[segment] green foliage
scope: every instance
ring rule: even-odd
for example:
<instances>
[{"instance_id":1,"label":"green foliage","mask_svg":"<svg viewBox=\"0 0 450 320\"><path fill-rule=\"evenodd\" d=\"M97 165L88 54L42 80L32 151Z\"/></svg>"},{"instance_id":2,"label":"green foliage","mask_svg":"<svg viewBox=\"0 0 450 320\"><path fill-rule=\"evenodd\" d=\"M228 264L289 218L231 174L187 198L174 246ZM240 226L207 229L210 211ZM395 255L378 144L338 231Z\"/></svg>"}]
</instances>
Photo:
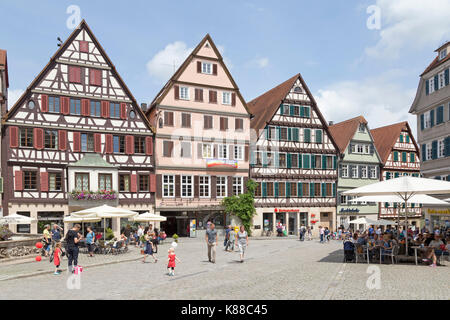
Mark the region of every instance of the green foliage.
<instances>
[{"instance_id":1,"label":"green foliage","mask_svg":"<svg viewBox=\"0 0 450 320\"><path fill-rule=\"evenodd\" d=\"M11 230L5 225L1 226L0 227L0 241L5 241L9 240L12 236L13 234Z\"/></svg>"},{"instance_id":2,"label":"green foliage","mask_svg":"<svg viewBox=\"0 0 450 320\"><path fill-rule=\"evenodd\" d=\"M222 204L225 208L225 212L236 216L240 218L248 234L251 235L251 229L252 219L256 212L254 205L254 196L257 185L257 183L250 179L247 182L247 192L243 194L236 196L227 197L223 199Z\"/></svg>"},{"instance_id":3,"label":"green foliage","mask_svg":"<svg viewBox=\"0 0 450 320\"><path fill-rule=\"evenodd\" d=\"M179 236L176 234L175 234L171 237L173 238L175 242L179 242L178 241Z\"/></svg>"},{"instance_id":4,"label":"green foliage","mask_svg":"<svg viewBox=\"0 0 450 320\"><path fill-rule=\"evenodd\" d=\"M110 240L114 239L115 236L113 230L110 228L106 228L106 232L105 237L106 240Z\"/></svg>"}]
</instances>

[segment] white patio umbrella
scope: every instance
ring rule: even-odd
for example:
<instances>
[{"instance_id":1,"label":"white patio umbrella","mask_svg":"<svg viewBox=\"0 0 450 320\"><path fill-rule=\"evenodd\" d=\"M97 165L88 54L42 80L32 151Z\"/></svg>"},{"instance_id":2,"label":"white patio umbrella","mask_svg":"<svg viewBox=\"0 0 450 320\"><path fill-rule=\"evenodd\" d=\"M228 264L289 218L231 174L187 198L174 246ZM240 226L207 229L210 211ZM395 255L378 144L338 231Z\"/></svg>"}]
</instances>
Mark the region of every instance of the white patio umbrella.
<instances>
[{"instance_id":1,"label":"white patio umbrella","mask_svg":"<svg viewBox=\"0 0 450 320\"><path fill-rule=\"evenodd\" d=\"M356 219L348 222L351 224L363 224L370 225L374 224L375 220L374 220L367 218L360 218Z\"/></svg>"},{"instance_id":2,"label":"white patio umbrella","mask_svg":"<svg viewBox=\"0 0 450 320\"><path fill-rule=\"evenodd\" d=\"M443 200L449 202L450 202L450 198L446 199Z\"/></svg>"},{"instance_id":3,"label":"white patio umbrella","mask_svg":"<svg viewBox=\"0 0 450 320\"><path fill-rule=\"evenodd\" d=\"M14 213L0 218L0 224L30 224L35 222L38 220L29 217Z\"/></svg>"},{"instance_id":4,"label":"white patio umbrella","mask_svg":"<svg viewBox=\"0 0 450 320\"><path fill-rule=\"evenodd\" d=\"M106 205L100 206L74 212L70 215L75 218L79 218L85 216L94 216L105 219L108 218L131 218L137 215L138 213L134 211L129 210L110 206ZM104 237L105 235L105 226L106 224L104 220Z\"/></svg>"},{"instance_id":5,"label":"white patio umbrella","mask_svg":"<svg viewBox=\"0 0 450 320\"><path fill-rule=\"evenodd\" d=\"M149 212L145 212L147 213L139 214L131 218L132 221L141 222L148 222L153 221L157 222L166 221L167 219L166 217L158 215Z\"/></svg>"},{"instance_id":6,"label":"white patio umbrella","mask_svg":"<svg viewBox=\"0 0 450 320\"><path fill-rule=\"evenodd\" d=\"M101 221L101 218L100 218L95 215L88 215L86 216L80 217L76 217L70 216L64 217L64 222L67 223L75 223L80 222L82 225L82 232L84 235L84 223L87 222L97 222Z\"/></svg>"},{"instance_id":7,"label":"white patio umbrella","mask_svg":"<svg viewBox=\"0 0 450 320\"><path fill-rule=\"evenodd\" d=\"M407 230L407 206L408 202L411 202L411 198L416 195L439 194L450 194L450 182L439 180L414 177L406 176L383 181L353 189L343 192L344 195L369 196L388 196L397 195L405 205L405 230ZM408 244L406 240L406 255L408 255ZM401 219L398 216L398 221Z\"/></svg>"},{"instance_id":8,"label":"white patio umbrella","mask_svg":"<svg viewBox=\"0 0 450 320\"><path fill-rule=\"evenodd\" d=\"M402 203L405 201L398 195L377 195L373 196L364 196L352 199L352 201L363 202L379 202L398 203ZM408 200L409 203L422 204L448 205L448 203L442 200L429 196L425 194L417 194L413 196Z\"/></svg>"}]
</instances>

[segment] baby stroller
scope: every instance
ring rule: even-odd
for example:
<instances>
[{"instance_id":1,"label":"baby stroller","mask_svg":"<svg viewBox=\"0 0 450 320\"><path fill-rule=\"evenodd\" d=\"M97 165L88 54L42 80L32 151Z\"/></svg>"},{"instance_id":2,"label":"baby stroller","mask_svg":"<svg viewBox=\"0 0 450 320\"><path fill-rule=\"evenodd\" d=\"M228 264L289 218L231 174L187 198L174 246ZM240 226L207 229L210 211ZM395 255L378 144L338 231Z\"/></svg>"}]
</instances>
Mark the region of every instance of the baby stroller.
<instances>
[{"instance_id":1,"label":"baby stroller","mask_svg":"<svg viewBox=\"0 0 450 320\"><path fill-rule=\"evenodd\" d=\"M344 241L344 262L354 261L355 259L355 247L353 243L349 240L345 240L347 241Z\"/></svg>"}]
</instances>

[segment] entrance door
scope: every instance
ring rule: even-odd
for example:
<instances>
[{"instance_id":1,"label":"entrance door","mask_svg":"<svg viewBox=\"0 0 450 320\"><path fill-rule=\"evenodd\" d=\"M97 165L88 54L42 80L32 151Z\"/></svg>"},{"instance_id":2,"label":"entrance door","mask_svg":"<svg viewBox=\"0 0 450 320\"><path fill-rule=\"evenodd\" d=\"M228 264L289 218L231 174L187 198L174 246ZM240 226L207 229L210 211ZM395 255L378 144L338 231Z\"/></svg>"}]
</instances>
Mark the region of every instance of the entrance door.
<instances>
[{"instance_id":1,"label":"entrance door","mask_svg":"<svg viewBox=\"0 0 450 320\"><path fill-rule=\"evenodd\" d=\"M289 229L288 231L290 235L296 234L295 233L296 227L295 223L296 219L295 217L291 217L291 215L289 215Z\"/></svg>"},{"instance_id":2,"label":"entrance door","mask_svg":"<svg viewBox=\"0 0 450 320\"><path fill-rule=\"evenodd\" d=\"M273 229L273 213L263 213L263 225L264 231L268 231L268 230L272 231Z\"/></svg>"},{"instance_id":3,"label":"entrance door","mask_svg":"<svg viewBox=\"0 0 450 320\"><path fill-rule=\"evenodd\" d=\"M332 213L328 212L321 212L320 215L320 225L323 227L328 227L331 231L332 229L332 219L331 217Z\"/></svg>"}]
</instances>

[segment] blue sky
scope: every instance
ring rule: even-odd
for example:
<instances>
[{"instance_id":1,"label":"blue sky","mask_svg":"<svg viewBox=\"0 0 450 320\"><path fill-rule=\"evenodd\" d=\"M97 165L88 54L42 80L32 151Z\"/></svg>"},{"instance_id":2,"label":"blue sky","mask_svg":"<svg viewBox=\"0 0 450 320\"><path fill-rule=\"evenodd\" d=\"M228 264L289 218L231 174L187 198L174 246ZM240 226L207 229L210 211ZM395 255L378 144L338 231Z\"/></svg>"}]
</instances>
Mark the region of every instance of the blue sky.
<instances>
[{"instance_id":1,"label":"blue sky","mask_svg":"<svg viewBox=\"0 0 450 320\"><path fill-rule=\"evenodd\" d=\"M303 75L327 120L341 121L362 114L367 118L372 128L408 119L415 129L415 119L407 113L414 97L420 75L435 56L434 50L444 41L450 39L449 0L423 0L271 1L216 1L212 0L178 1L20 1L0 0L0 12L7 12L2 18L3 27L0 31L0 48L8 50L8 58L10 81L10 99L14 101L46 64L55 51L58 36L65 40L71 32L65 24L70 15L66 11L71 4L79 6L81 13L106 51L139 103L150 102L173 71L173 63L179 64L190 50L209 32L219 47L245 99L250 100L299 72ZM365 24L370 15L365 11L371 4L379 8L381 30L369 30Z\"/></svg>"}]
</instances>

